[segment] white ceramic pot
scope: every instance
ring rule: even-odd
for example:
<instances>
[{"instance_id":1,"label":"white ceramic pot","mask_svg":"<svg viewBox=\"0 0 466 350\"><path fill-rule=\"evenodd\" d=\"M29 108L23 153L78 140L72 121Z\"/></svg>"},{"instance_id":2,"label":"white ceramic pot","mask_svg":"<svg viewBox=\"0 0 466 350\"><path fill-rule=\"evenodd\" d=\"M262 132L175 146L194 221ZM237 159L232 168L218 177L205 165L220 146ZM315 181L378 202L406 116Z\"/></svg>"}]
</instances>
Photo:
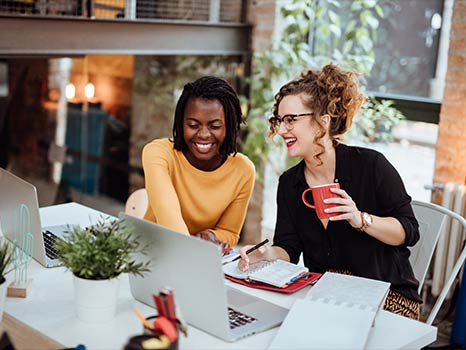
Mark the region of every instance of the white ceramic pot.
<instances>
[{"instance_id":1,"label":"white ceramic pot","mask_svg":"<svg viewBox=\"0 0 466 350\"><path fill-rule=\"evenodd\" d=\"M119 283L119 278L116 278L108 280L93 280L85 279L74 276L75 303L77 315L80 320L88 322L105 322L110 320L114 317L116 309Z\"/></svg>"},{"instance_id":2,"label":"white ceramic pot","mask_svg":"<svg viewBox=\"0 0 466 350\"><path fill-rule=\"evenodd\" d=\"M0 285L0 322L2 321L3 317L4 308L6 299L7 290L9 282L5 279L4 280Z\"/></svg>"}]
</instances>

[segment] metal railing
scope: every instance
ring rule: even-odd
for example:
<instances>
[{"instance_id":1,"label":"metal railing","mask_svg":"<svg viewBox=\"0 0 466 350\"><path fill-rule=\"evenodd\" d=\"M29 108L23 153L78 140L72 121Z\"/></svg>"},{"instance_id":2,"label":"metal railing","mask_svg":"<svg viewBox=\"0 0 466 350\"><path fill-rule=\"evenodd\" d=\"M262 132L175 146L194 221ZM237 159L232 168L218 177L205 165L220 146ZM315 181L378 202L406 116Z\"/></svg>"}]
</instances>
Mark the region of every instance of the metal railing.
<instances>
[{"instance_id":1,"label":"metal railing","mask_svg":"<svg viewBox=\"0 0 466 350\"><path fill-rule=\"evenodd\" d=\"M164 20L212 22L240 23L244 22L245 0L0 0L0 15L17 16L75 17L86 18L138 20Z\"/></svg>"}]
</instances>

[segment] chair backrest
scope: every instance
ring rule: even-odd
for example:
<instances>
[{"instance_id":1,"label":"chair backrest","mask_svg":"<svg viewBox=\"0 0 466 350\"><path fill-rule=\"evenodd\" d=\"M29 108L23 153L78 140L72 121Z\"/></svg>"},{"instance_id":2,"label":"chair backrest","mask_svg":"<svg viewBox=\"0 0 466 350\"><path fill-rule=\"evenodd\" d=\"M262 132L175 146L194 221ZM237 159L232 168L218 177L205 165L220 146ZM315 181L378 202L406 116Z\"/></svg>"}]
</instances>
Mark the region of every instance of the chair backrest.
<instances>
[{"instance_id":1,"label":"chair backrest","mask_svg":"<svg viewBox=\"0 0 466 350\"><path fill-rule=\"evenodd\" d=\"M437 242L446 218L449 217L456 220L466 229L466 221L463 217L448 209L435 204L418 201L413 201L412 204L414 212L419 223L420 235L420 241L411 250L412 254L410 260L416 277L419 281L421 287L423 283ZM427 324L432 324L442 305L448 293L463 265L466 258L466 245L458 257L450 275L446 281L426 321Z\"/></svg>"},{"instance_id":2,"label":"chair backrest","mask_svg":"<svg viewBox=\"0 0 466 350\"><path fill-rule=\"evenodd\" d=\"M429 266L433 256L437 242L442 231L442 225L444 225L446 220L447 214L441 210L444 208L431 203L417 201L413 201L412 204L413 210L419 224L420 238L418 242L414 247L410 247L411 253L409 260L413 268L415 277L419 282L419 295L421 292Z\"/></svg>"},{"instance_id":3,"label":"chair backrest","mask_svg":"<svg viewBox=\"0 0 466 350\"><path fill-rule=\"evenodd\" d=\"M128 198L126 202L125 209L125 213L139 218L143 218L147 209L148 205L148 198L147 193L145 188L141 188L133 192Z\"/></svg>"}]
</instances>

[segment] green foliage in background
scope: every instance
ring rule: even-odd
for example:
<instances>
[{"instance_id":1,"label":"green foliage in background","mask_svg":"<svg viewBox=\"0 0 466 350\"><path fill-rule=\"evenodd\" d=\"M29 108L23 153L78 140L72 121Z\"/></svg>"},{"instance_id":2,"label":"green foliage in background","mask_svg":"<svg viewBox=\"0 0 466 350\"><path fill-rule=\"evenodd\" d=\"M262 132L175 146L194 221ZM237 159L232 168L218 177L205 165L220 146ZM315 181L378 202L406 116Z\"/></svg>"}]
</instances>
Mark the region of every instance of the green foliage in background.
<instances>
[{"instance_id":1,"label":"green foliage in background","mask_svg":"<svg viewBox=\"0 0 466 350\"><path fill-rule=\"evenodd\" d=\"M6 271L9 266L13 261L16 247L12 244L9 243L6 239L2 238L0 240L0 284L4 282L5 278L4 276L9 272L7 271Z\"/></svg>"},{"instance_id":2,"label":"green foliage in background","mask_svg":"<svg viewBox=\"0 0 466 350\"><path fill-rule=\"evenodd\" d=\"M253 60L253 73L246 80L250 87L247 116L248 126L241 149L252 159L261 177L262 162L267 161L268 150L273 144L265 139L268 128L267 117L271 112L274 101L273 97L281 85L297 76L300 72L310 67L319 68L331 62L347 69L352 69L361 74L362 85L364 82L364 75L369 74L374 63L374 44L377 39L377 30L380 19L384 17L382 4L384 0L364 0L344 1L322 0L307 1L297 0L278 1L281 17L277 21L278 25L282 24L284 28L277 28L280 35L269 50L255 54ZM392 106L392 102L388 101L379 102L373 98L368 98L368 102L363 105L360 117L355 120L355 126L347 136L359 141L390 140L390 128L403 118L402 114Z\"/></svg>"},{"instance_id":3,"label":"green foliage in background","mask_svg":"<svg viewBox=\"0 0 466 350\"><path fill-rule=\"evenodd\" d=\"M132 255L137 252L144 252L144 247L141 248L136 236L133 233L132 227L124 224L118 220L107 221L102 218L96 224L86 228L75 227L66 234L66 240L57 240L55 247L58 252L59 258L72 273L78 277L86 279L101 280L116 278L123 273L128 273L143 276L143 273L148 271L149 261L145 262L136 262Z\"/></svg>"}]
</instances>

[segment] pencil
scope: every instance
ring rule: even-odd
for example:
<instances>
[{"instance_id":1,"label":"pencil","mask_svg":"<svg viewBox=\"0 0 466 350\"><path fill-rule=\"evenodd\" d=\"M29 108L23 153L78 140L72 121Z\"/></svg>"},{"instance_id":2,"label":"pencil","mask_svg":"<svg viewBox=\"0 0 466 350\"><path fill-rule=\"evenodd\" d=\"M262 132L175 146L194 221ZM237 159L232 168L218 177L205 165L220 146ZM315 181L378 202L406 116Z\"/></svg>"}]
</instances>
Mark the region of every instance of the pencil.
<instances>
[{"instance_id":1,"label":"pencil","mask_svg":"<svg viewBox=\"0 0 466 350\"><path fill-rule=\"evenodd\" d=\"M248 254L252 252L269 242L269 241L270 240L266 239L252 247L247 250L246 249L246 254ZM239 260L242 257L240 256L238 256L231 261L232 262Z\"/></svg>"},{"instance_id":2,"label":"pencil","mask_svg":"<svg viewBox=\"0 0 466 350\"><path fill-rule=\"evenodd\" d=\"M133 311L136 315L142 322L145 327L149 329L152 329L152 327L145 317L143 316L142 315L136 308L132 308Z\"/></svg>"}]
</instances>

